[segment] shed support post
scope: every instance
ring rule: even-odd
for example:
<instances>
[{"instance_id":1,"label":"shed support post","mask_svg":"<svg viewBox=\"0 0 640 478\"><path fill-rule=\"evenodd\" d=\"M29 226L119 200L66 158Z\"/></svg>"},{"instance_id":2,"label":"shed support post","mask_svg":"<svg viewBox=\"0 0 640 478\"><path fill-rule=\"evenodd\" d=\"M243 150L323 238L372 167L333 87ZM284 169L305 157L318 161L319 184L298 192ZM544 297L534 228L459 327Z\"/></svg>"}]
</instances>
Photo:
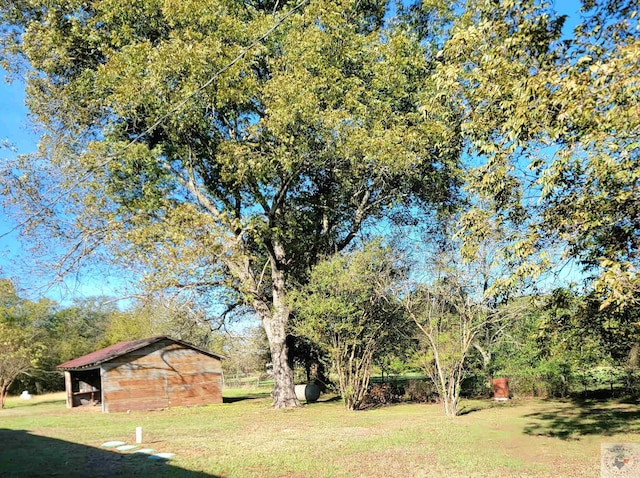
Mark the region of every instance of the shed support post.
<instances>
[{"instance_id":1,"label":"shed support post","mask_svg":"<svg viewBox=\"0 0 640 478\"><path fill-rule=\"evenodd\" d=\"M65 386L66 394L66 407L68 408L72 408L73 406L72 383L71 377L71 373L68 371L64 371Z\"/></svg>"}]
</instances>

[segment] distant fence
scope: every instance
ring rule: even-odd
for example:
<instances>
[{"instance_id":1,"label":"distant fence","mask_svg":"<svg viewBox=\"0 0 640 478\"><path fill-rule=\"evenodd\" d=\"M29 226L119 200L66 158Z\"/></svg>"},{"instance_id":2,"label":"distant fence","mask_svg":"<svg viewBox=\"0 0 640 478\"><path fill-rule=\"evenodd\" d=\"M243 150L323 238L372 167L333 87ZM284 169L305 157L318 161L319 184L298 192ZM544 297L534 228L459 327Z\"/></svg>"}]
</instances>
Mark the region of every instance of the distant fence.
<instances>
[{"instance_id":1,"label":"distant fence","mask_svg":"<svg viewBox=\"0 0 640 478\"><path fill-rule=\"evenodd\" d=\"M232 375L223 375L223 389L239 388L244 389L253 389L273 386L273 379L268 374L236 374Z\"/></svg>"}]
</instances>

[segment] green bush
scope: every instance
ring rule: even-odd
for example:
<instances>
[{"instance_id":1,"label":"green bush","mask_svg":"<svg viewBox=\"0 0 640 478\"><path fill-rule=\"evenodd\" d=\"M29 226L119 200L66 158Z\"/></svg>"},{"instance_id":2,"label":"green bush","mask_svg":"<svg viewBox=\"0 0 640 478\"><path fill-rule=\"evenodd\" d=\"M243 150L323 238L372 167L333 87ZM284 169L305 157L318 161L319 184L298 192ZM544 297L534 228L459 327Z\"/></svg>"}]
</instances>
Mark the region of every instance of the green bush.
<instances>
[{"instance_id":1,"label":"green bush","mask_svg":"<svg viewBox=\"0 0 640 478\"><path fill-rule=\"evenodd\" d=\"M486 398L492 396L492 391L490 386L488 377L486 373L479 372L470 374L461 382L461 396L467 398Z\"/></svg>"}]
</instances>

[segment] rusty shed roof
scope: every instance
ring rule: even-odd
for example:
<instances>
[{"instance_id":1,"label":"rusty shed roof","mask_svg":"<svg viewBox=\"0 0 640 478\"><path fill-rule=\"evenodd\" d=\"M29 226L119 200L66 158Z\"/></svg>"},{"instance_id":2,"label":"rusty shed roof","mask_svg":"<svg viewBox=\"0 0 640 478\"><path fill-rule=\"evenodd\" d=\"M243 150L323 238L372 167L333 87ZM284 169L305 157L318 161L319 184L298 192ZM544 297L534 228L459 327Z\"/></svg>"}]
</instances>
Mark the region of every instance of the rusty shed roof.
<instances>
[{"instance_id":1,"label":"rusty shed roof","mask_svg":"<svg viewBox=\"0 0 640 478\"><path fill-rule=\"evenodd\" d=\"M115 358L163 340L168 340L198 351L206 355L222 359L226 357L219 354L213 353L207 350L168 336L158 336L145 339L121 342L93 352L66 362L57 366L58 369L66 370L92 368L109 361Z\"/></svg>"}]
</instances>

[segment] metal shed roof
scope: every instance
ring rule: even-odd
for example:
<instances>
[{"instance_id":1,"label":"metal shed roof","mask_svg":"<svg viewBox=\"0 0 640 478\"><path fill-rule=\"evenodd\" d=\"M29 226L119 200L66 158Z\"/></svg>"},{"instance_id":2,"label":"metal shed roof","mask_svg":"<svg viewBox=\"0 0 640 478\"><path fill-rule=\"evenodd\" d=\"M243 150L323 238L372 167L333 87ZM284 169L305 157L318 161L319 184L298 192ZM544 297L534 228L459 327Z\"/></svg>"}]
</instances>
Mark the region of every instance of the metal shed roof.
<instances>
[{"instance_id":1,"label":"metal shed roof","mask_svg":"<svg viewBox=\"0 0 640 478\"><path fill-rule=\"evenodd\" d=\"M66 362L57 366L58 369L65 370L82 369L95 367L125 354L156 343L162 340L168 340L198 351L206 355L221 359L226 358L219 354L213 353L207 350L168 336L158 336L145 339L121 342L93 352Z\"/></svg>"}]
</instances>

